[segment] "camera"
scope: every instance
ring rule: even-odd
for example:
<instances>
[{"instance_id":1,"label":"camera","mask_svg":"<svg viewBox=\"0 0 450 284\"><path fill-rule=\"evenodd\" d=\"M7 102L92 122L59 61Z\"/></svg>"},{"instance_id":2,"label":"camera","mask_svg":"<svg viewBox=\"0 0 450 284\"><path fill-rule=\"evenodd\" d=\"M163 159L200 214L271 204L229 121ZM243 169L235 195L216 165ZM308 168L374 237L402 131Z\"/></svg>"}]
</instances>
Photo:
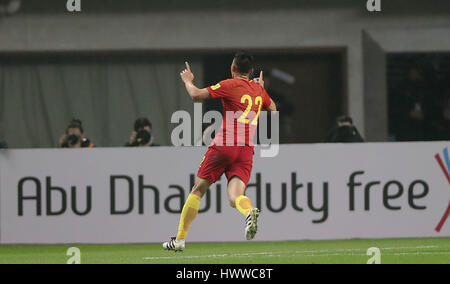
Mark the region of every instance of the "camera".
<instances>
[{"instance_id":1,"label":"camera","mask_svg":"<svg viewBox=\"0 0 450 284\"><path fill-rule=\"evenodd\" d=\"M146 130L143 129L138 131L134 143L133 143L130 145L134 147L143 146L149 146L151 139L151 134Z\"/></svg>"}]
</instances>

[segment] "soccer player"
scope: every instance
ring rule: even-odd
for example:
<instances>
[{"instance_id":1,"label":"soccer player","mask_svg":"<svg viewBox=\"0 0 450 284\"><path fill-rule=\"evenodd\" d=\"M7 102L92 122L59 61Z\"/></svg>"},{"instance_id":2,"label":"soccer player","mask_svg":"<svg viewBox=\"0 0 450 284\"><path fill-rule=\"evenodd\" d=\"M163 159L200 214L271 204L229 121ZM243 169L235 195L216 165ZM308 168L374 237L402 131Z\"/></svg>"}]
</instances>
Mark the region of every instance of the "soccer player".
<instances>
[{"instance_id":1,"label":"soccer player","mask_svg":"<svg viewBox=\"0 0 450 284\"><path fill-rule=\"evenodd\" d=\"M235 208L246 217L245 230L246 239L251 240L256 235L259 209L253 207L249 198L244 195L251 174L253 159L253 140L261 110L276 111L276 106L265 90L262 71L259 78L250 81L249 75L254 73L253 64L253 56L244 52L237 52L231 65L231 71L232 79L224 80L213 86L201 89L197 88L193 83L194 75L186 61L186 69L180 73L181 78L185 84L186 90L194 101L201 101L211 98L215 99L221 98L223 107L223 123L215 138L211 144L200 165L194 187L188 197L181 214L177 237L163 244L163 249L175 251L183 251L185 247L185 239L191 224L198 212L201 199L211 185L217 181L224 172L228 180L228 197L231 207Z\"/></svg>"}]
</instances>

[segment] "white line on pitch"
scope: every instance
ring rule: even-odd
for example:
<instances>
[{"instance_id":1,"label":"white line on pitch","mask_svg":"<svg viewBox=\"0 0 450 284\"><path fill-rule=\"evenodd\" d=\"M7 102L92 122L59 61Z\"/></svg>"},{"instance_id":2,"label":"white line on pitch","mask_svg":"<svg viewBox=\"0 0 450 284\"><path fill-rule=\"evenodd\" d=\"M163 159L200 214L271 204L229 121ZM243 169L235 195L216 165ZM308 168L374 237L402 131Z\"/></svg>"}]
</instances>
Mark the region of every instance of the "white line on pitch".
<instances>
[{"instance_id":1,"label":"white line on pitch","mask_svg":"<svg viewBox=\"0 0 450 284\"><path fill-rule=\"evenodd\" d=\"M187 259L194 258L213 258L236 257L247 257L259 255L262 255L270 257L276 257L284 255L299 255L310 256L314 257L321 256L366 256L366 254L350 253L346 253L345 252L358 251L365 251L365 249L337 249L333 250L314 250L298 251L290 252L286 251L282 252L264 252L229 254L223 254L187 256L179 256L157 257L145 257L144 260L154 260L175 259L179 259L183 258ZM450 254L450 252L402 252L398 253L391 253L387 254L385 253L382 255L417 255ZM401 247L395 248L391 247L385 248L380 248L380 250L389 250L416 249L430 249L439 248L439 246L419 246L415 247ZM345 253L332 253L330 252L343 252Z\"/></svg>"}]
</instances>

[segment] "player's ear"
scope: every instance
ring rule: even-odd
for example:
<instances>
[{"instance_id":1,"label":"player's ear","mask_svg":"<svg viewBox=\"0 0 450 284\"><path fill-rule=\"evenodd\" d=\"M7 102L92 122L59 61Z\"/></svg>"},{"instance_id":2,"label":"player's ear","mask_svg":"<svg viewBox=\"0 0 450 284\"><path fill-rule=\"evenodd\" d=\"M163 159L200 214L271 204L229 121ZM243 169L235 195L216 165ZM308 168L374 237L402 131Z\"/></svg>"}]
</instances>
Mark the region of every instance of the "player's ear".
<instances>
[{"instance_id":1,"label":"player's ear","mask_svg":"<svg viewBox=\"0 0 450 284\"><path fill-rule=\"evenodd\" d=\"M234 61L233 64L231 66L231 73L232 75L236 73L237 73L237 68L235 64L234 65Z\"/></svg>"}]
</instances>

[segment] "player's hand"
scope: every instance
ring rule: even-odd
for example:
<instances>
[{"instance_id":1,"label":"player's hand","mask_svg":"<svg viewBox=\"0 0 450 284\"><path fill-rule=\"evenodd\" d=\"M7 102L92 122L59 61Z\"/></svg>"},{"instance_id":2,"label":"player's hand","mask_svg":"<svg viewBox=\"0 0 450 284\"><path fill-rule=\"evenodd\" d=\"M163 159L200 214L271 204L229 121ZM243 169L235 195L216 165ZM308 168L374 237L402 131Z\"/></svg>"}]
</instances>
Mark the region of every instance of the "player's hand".
<instances>
[{"instance_id":1,"label":"player's hand","mask_svg":"<svg viewBox=\"0 0 450 284\"><path fill-rule=\"evenodd\" d=\"M255 78L254 81L255 82L259 84L264 88L263 72L262 70L260 73L260 74L259 78Z\"/></svg>"},{"instance_id":2,"label":"player's hand","mask_svg":"<svg viewBox=\"0 0 450 284\"><path fill-rule=\"evenodd\" d=\"M187 68L180 73L181 79L182 79L184 83L192 82L194 79L194 74L192 73L188 62L185 62L186 67Z\"/></svg>"}]
</instances>

